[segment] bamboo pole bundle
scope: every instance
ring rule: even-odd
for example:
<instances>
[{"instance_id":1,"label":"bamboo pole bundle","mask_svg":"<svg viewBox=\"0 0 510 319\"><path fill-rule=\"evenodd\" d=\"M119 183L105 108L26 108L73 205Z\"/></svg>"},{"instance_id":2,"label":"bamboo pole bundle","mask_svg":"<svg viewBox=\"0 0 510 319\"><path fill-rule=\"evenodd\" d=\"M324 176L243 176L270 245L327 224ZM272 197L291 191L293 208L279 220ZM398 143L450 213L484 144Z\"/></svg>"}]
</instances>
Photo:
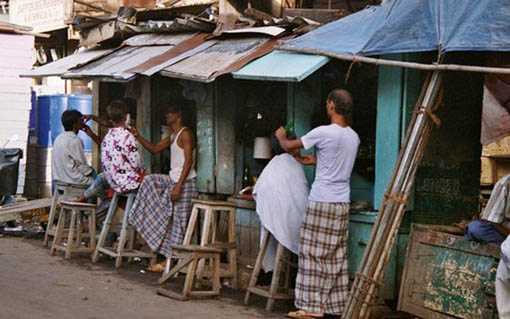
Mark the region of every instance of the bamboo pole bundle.
<instances>
[{"instance_id":1,"label":"bamboo pole bundle","mask_svg":"<svg viewBox=\"0 0 510 319\"><path fill-rule=\"evenodd\" d=\"M417 169L427 145L432 130L435 124L439 124L439 119L432 113L440 104L439 93L442 77L442 71L434 71L426 80L422 89L412 121L407 131L405 140L400 152L390 181L387 186L384 201L379 210L376 222L351 289L348 301L342 316L343 319L364 319L369 317L370 307L375 301L382 278L404 214L408 199L415 177Z\"/></svg>"}]
</instances>

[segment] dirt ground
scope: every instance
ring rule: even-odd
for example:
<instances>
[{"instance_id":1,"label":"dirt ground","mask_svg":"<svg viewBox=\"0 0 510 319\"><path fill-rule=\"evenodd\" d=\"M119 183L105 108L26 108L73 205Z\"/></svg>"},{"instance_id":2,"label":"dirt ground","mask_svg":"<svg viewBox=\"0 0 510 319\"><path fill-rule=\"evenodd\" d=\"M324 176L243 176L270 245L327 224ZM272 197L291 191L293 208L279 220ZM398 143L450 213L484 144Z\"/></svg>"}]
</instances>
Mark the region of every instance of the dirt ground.
<instances>
[{"instance_id":1,"label":"dirt ground","mask_svg":"<svg viewBox=\"0 0 510 319\"><path fill-rule=\"evenodd\" d=\"M140 263L130 264L124 263L119 270L115 270L113 261L103 257L97 264L92 264L88 256L76 256L69 260L65 260L60 252L54 257L49 256L49 249L44 248L41 240L9 237L1 237L0 242L0 319L58 318L89 319L165 318L216 319L229 318L283 318L283 314L293 307L291 302L277 302L275 312L270 314L264 310L265 300L256 296L252 297L253 304L245 307L242 301L244 295L227 288L221 290L221 297L215 299L197 300L182 302L166 298L156 294L158 275L141 272L142 267Z\"/></svg>"}]
</instances>

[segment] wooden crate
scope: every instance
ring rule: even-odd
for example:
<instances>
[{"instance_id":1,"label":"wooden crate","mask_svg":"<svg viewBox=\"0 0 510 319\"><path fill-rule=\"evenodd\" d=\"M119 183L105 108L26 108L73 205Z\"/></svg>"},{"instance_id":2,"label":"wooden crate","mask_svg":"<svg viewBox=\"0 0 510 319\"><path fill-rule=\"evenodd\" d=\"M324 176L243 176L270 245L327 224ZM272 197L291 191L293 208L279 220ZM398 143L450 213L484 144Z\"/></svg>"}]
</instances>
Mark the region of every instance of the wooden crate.
<instances>
[{"instance_id":1,"label":"wooden crate","mask_svg":"<svg viewBox=\"0 0 510 319\"><path fill-rule=\"evenodd\" d=\"M493 155L489 156L482 156L481 161L481 185L493 185L506 174L510 174L510 155Z\"/></svg>"},{"instance_id":2,"label":"wooden crate","mask_svg":"<svg viewBox=\"0 0 510 319\"><path fill-rule=\"evenodd\" d=\"M496 313L495 296L495 281L496 271L499 260L499 246L490 244L485 244L469 241L461 237L434 230L434 225L421 225L413 224L410 243L408 247L398 306L398 310L404 311L421 318L446 319L454 318L477 319L495 318Z\"/></svg>"}]
</instances>

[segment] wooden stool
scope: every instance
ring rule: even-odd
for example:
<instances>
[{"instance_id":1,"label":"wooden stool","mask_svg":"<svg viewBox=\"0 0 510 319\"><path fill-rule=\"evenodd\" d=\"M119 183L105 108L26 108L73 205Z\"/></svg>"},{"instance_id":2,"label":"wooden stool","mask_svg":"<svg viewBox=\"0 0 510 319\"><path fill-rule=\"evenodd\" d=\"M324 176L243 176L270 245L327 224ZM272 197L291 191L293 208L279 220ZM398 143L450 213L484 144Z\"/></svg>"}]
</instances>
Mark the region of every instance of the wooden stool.
<instances>
[{"instance_id":1,"label":"wooden stool","mask_svg":"<svg viewBox=\"0 0 510 319\"><path fill-rule=\"evenodd\" d=\"M290 300L294 300L294 294L290 287L290 268L292 267L297 268L297 264L290 261L290 257L291 253L282 245L278 243L273 273L271 283L269 290L261 287L257 287L256 284L262 265L263 260L265 256L271 235L269 231L266 231L262 245L257 256L256 261L249 283L246 293L244 303L248 306L251 293L253 293L268 298L266 309L269 313L273 310L274 304L277 299ZM280 288L280 276L283 263L286 267L284 285ZM288 256L288 259L284 258L284 254Z\"/></svg>"},{"instance_id":2,"label":"wooden stool","mask_svg":"<svg viewBox=\"0 0 510 319\"><path fill-rule=\"evenodd\" d=\"M132 192L125 194L115 192L107 213L96 248L92 257L92 262L97 262L99 258L99 253L103 253L117 259L114 266L119 269L123 257L127 257L129 263L133 257L145 258L149 258L152 266L156 261L156 255L152 253L146 253L138 250L134 250L134 245L136 237L135 229L128 222L128 217L135 198L136 198L136 192ZM112 221L116 211L120 197L127 197L127 201L125 210L123 216L120 235L117 250L107 248L104 246L107 234L112 225Z\"/></svg>"},{"instance_id":3,"label":"wooden stool","mask_svg":"<svg viewBox=\"0 0 510 319\"><path fill-rule=\"evenodd\" d=\"M237 252L235 230L235 204L227 201L214 201L192 200L193 207L183 243L183 245L190 245L196 226L200 210L204 210L204 219L200 242L200 246L217 248L222 250L222 253L226 253L228 262L226 266L227 270L221 269L220 274L220 278L232 278L232 288L236 290L238 286L237 277ZM219 225L221 211L228 214L227 228L228 242L217 242L217 232ZM205 260L201 259L199 263L197 273L200 278L204 272ZM172 252L168 259L164 275L168 272L172 262L173 255Z\"/></svg>"},{"instance_id":4,"label":"wooden stool","mask_svg":"<svg viewBox=\"0 0 510 319\"><path fill-rule=\"evenodd\" d=\"M183 301L187 300L190 297L210 297L219 295L221 285L220 282L220 254L223 250L215 248L196 245L171 245L174 256L180 256L181 259L178 264L169 271L163 275L159 282L162 286L157 289L158 294ZM197 271L197 266L200 261L204 261L210 259L212 270L209 280L213 289L206 291L192 291L195 281L205 282ZM182 294L175 293L163 287L166 281L175 276L187 266L187 270Z\"/></svg>"},{"instance_id":5,"label":"wooden stool","mask_svg":"<svg viewBox=\"0 0 510 319\"><path fill-rule=\"evenodd\" d=\"M50 255L54 255L56 250L60 250L65 251L65 259L71 258L72 252L85 252L92 253L96 246L96 229L95 222L96 206L95 204L61 201L62 208L61 206L59 217L55 234L50 252ZM67 243L65 247L62 243L62 240L64 236L64 226L68 218L67 213L71 214L68 230ZM84 212L88 212L88 234L83 233L82 221ZM82 247L81 243L84 237L89 237L89 243L88 247Z\"/></svg>"},{"instance_id":6,"label":"wooden stool","mask_svg":"<svg viewBox=\"0 0 510 319\"><path fill-rule=\"evenodd\" d=\"M54 226L55 219L57 208L57 204L61 196L65 200L67 200L74 196L75 197L81 196L84 192L88 185L82 185L65 183L55 182L55 190L53 194L47 226L44 239L44 246L47 246L49 241L49 237L52 236L54 237L56 232L56 226Z\"/></svg>"}]
</instances>

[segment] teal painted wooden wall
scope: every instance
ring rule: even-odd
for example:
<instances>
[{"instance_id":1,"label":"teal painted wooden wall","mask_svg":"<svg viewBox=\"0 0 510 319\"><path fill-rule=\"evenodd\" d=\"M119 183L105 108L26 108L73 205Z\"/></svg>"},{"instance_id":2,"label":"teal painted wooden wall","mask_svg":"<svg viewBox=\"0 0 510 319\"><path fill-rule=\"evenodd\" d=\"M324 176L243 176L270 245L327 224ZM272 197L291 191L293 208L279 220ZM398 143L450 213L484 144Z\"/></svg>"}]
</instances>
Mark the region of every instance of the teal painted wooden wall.
<instances>
[{"instance_id":1,"label":"teal painted wooden wall","mask_svg":"<svg viewBox=\"0 0 510 319\"><path fill-rule=\"evenodd\" d=\"M414 106L417 101L421 87L421 75L419 71L387 66L379 66L379 73L376 134L376 152L374 198L374 209L378 210L382 203L387 185L391 177L401 145L404 139L408 125L412 116ZM393 54L385 56L385 59L398 60L404 61L409 60L411 56L407 54ZM413 206L412 196L406 209L410 210ZM415 54L413 58L419 57Z\"/></svg>"},{"instance_id":2,"label":"teal painted wooden wall","mask_svg":"<svg viewBox=\"0 0 510 319\"><path fill-rule=\"evenodd\" d=\"M206 193L215 193L216 191L215 169L216 161L216 153L215 124L214 117L215 113L214 108L215 95L214 84L208 84L206 87L207 95L206 100L196 104L197 118L197 185L199 192Z\"/></svg>"},{"instance_id":3,"label":"teal painted wooden wall","mask_svg":"<svg viewBox=\"0 0 510 319\"><path fill-rule=\"evenodd\" d=\"M222 77L216 81L215 123L215 133L216 145L215 149L216 167L216 193L221 194L235 194L236 160L236 141L235 126L237 106L237 95L231 93L237 91L236 81L229 78Z\"/></svg>"},{"instance_id":4,"label":"teal painted wooden wall","mask_svg":"<svg viewBox=\"0 0 510 319\"><path fill-rule=\"evenodd\" d=\"M298 83L288 83L287 94L287 121L294 121L294 130L299 139L312 129L312 114L326 102L321 103L322 96L321 85L321 72L318 71L303 81ZM305 166L305 173L310 186L312 184L315 174L315 166ZM307 151L302 150L301 154L313 154L316 152L312 149Z\"/></svg>"}]
</instances>

